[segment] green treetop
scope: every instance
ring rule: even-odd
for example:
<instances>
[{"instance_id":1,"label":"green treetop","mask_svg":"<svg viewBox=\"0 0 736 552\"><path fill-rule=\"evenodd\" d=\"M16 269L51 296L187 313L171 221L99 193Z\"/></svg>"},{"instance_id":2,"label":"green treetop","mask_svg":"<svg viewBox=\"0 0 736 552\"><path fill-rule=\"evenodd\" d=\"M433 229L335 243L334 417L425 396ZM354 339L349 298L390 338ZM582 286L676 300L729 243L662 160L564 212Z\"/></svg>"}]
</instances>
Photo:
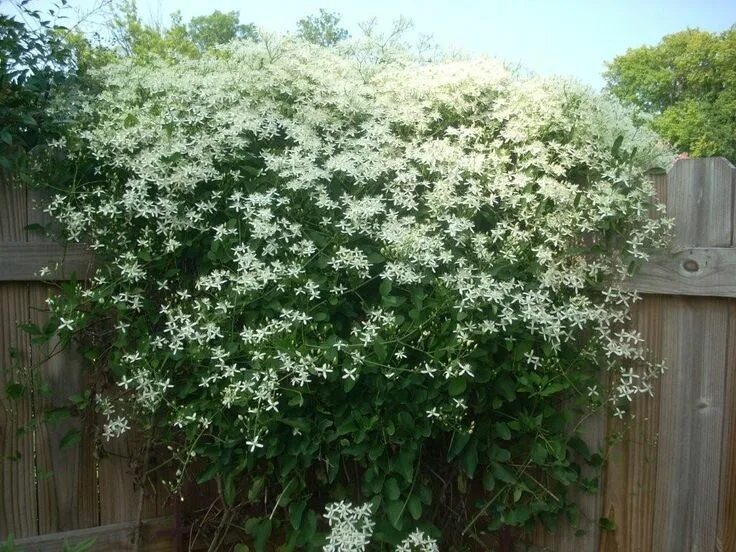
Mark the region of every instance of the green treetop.
<instances>
[{"instance_id":1,"label":"green treetop","mask_svg":"<svg viewBox=\"0 0 736 552\"><path fill-rule=\"evenodd\" d=\"M631 49L608 64L605 75L608 90L621 99L632 103L653 115L652 127L680 149L696 156L723 156L736 161L736 25L724 32L714 33L691 29L665 36L659 44Z\"/></svg>"},{"instance_id":2,"label":"green treetop","mask_svg":"<svg viewBox=\"0 0 736 552\"><path fill-rule=\"evenodd\" d=\"M318 15L311 15L297 22L297 35L307 41L324 46L333 46L350 36L347 30L339 26L340 20L339 14L327 12L321 8Z\"/></svg>"}]
</instances>

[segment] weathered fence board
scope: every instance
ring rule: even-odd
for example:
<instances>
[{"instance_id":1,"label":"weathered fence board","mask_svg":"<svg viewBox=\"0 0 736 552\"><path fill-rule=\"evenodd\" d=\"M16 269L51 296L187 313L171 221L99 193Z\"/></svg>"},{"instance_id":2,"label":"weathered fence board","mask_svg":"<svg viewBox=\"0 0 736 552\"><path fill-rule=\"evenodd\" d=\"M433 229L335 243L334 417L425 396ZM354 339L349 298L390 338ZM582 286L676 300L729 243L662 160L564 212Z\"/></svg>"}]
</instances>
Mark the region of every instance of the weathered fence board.
<instances>
[{"instance_id":1,"label":"weathered fence board","mask_svg":"<svg viewBox=\"0 0 736 552\"><path fill-rule=\"evenodd\" d=\"M130 552L135 551L135 535L137 527L137 522L126 522L87 529L71 531L49 535L44 535L16 540L16 546L25 552L63 552L65 542L72 546L91 540L95 541L92 550L96 552ZM141 550L147 552L170 552L174 550L170 530L173 520L169 517L162 517L153 519L145 520L140 528L142 540L145 544Z\"/></svg>"},{"instance_id":2,"label":"weathered fence board","mask_svg":"<svg viewBox=\"0 0 736 552\"><path fill-rule=\"evenodd\" d=\"M0 244L0 259L4 259L0 266L0 281L64 280L75 274L78 279L84 279L91 271L91 258L88 252L81 246L73 246L63 247L59 245L40 242L36 243L26 242L7 242ZM49 274L41 276L40 272L42 268L49 268ZM64 269L59 271L53 267L58 265Z\"/></svg>"},{"instance_id":3,"label":"weathered fence board","mask_svg":"<svg viewBox=\"0 0 736 552\"><path fill-rule=\"evenodd\" d=\"M92 527L99 523L96 465L94 447L94 428L88 423L70 417L48 425L42 414L52 409L68 406L68 397L81 394L84 388L84 376L81 357L73 350L60 350L58 341L33 346L31 355L34 362L43 363L38 366L39 375L48 387L48 392L37 396L37 406L39 421L36 432L37 470L44 477L39 477L39 522L42 534ZM46 320L45 301L51 294L50 287L34 282L31 286L31 321L42 325ZM60 448L61 439L71 430L81 431L81 442L72 447Z\"/></svg>"},{"instance_id":4,"label":"weathered fence board","mask_svg":"<svg viewBox=\"0 0 736 552\"><path fill-rule=\"evenodd\" d=\"M600 546L601 552L648 552L652 550L652 539L654 532L654 511L655 497L652 491L655 487L657 467L657 444L659 420L660 381L654 384L654 399L637 400L632 406L635 423L626 430L620 421L611 418L608 423L608 435L612 441L603 476L603 516L615 522L618 530L602 532ZM632 324L642 332L642 337L650 344L650 356L654 359L660 359L662 354L662 321L661 314L666 297L655 295L636 305L632 314ZM580 550L596 550L594 547Z\"/></svg>"},{"instance_id":5,"label":"weathered fence board","mask_svg":"<svg viewBox=\"0 0 736 552\"><path fill-rule=\"evenodd\" d=\"M2 423L0 433L3 461L0 477L0 492L2 499L0 506L0 527L8 527L7 531L22 536L38 534L37 511L37 493L35 477L33 434L25 429L33 420L33 407L30 395L26 393L14 399L10 396L22 386L27 389L32 384L25 369L30 360L29 339L16 325L20 322L26 322L29 309L29 294L28 285L24 283L0 283L0 360L4 368L0 377L2 392L0 399ZM26 237L27 213L25 208L27 199L25 189L3 187L0 192L4 207L0 217L0 241L24 241Z\"/></svg>"},{"instance_id":6,"label":"weathered fence board","mask_svg":"<svg viewBox=\"0 0 736 552\"><path fill-rule=\"evenodd\" d=\"M18 328L18 323L30 322L41 325L48 319L46 299L54 294L54 287L39 280L66 279L74 273L79 279L88 276L92 267L91 255L81 247L62 248L25 229L30 224L47 224L48 218L37 208L38 192L0 184L0 363L0 445L2 449L0 476L0 540L12 534L23 550L61 550L64 538L87 535L96 537L95 550L132 550L132 527L137 526L140 495L130 469L129 457L140 452L128 447L118 450L111 443L109 453L98 458L95 441L99 430L90 419L65 418L49 423L44 413L68 405L68 397L84 390L86 374L81 356L72 350L59 351L56 343L32 344L29 336ZM171 518L156 518L156 536L145 543L144 550L173 550L171 534L159 530L171 528ZM157 497L149 491L143 497L142 517L144 521L168 511L165 507L158 508ZM8 398L9 384L20 383L34 391L15 399ZM60 442L71 428L81 431L81 441L62 449ZM43 266L52 266L59 261L61 266L43 279L38 273ZM37 377L27 377L32 366Z\"/></svg>"},{"instance_id":7,"label":"weathered fence board","mask_svg":"<svg viewBox=\"0 0 736 552\"><path fill-rule=\"evenodd\" d=\"M699 247L679 251L671 254L658 256L642 268L634 281L635 287L640 293L664 293L674 295L688 295L722 297L736 297L736 248L728 248L724 247L714 248Z\"/></svg>"},{"instance_id":8,"label":"weathered fence board","mask_svg":"<svg viewBox=\"0 0 736 552\"><path fill-rule=\"evenodd\" d=\"M2 423L0 433L3 461L0 477L0 526L6 531L19 536L36 535L38 531L36 515L37 503L33 442L32 432L25 430L33 419L31 399L27 393L14 399L10 396L22 386L27 388L31 383L24 370L24 364L28 361L29 337L17 327L17 322L24 320L28 312L28 289L26 284L0 284L0 361L3 365L2 380L2 391L0 419Z\"/></svg>"},{"instance_id":9,"label":"weathered fence board","mask_svg":"<svg viewBox=\"0 0 736 552\"><path fill-rule=\"evenodd\" d=\"M676 223L670 252L652 259L628 285L646 295L634 309L632 326L642 332L654 359L664 359L670 368L657 384L653 398L641 398L633 404L634 422L625 433L621 423L610 419L607 428L609 451L602 486L602 515L615 522L616 531L601 531L598 543L591 545L589 537L569 537L570 531L561 531L556 539L537 538L532 541L548 550L563 552L571 550L617 552L731 552L736 551L736 299L736 235L734 204L736 196L736 170L725 158L679 160L667 175L654 176L655 191Z\"/></svg>"},{"instance_id":10,"label":"weathered fence board","mask_svg":"<svg viewBox=\"0 0 736 552\"><path fill-rule=\"evenodd\" d=\"M717 526L720 464L720 441L723 429L724 397L729 306L718 299L700 298L673 298L668 300L660 314L664 320L663 337L663 352L670 370L662 380L660 395L660 434L657 462L654 550L714 550Z\"/></svg>"},{"instance_id":11,"label":"weathered fence board","mask_svg":"<svg viewBox=\"0 0 736 552\"><path fill-rule=\"evenodd\" d=\"M716 548L719 552L728 552L736 550L736 300L732 300L728 302L730 307L728 332L729 346L726 361L726 379L725 386L726 408L724 413L723 436L721 444L721 469L720 478L721 486L719 500L719 515ZM736 216L733 223L736 230ZM736 246L736 234L734 243Z\"/></svg>"}]
</instances>

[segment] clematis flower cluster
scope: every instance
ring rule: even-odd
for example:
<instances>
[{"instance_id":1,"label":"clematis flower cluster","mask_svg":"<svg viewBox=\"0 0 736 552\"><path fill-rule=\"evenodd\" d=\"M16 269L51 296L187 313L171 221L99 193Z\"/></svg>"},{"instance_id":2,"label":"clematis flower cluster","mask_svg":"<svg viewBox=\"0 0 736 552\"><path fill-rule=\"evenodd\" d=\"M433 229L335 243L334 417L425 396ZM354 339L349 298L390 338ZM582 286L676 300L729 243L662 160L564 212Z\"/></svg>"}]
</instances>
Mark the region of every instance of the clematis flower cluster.
<instances>
[{"instance_id":1,"label":"clematis flower cluster","mask_svg":"<svg viewBox=\"0 0 736 552\"><path fill-rule=\"evenodd\" d=\"M326 49L286 37L259 42L237 42L198 59L139 66L124 62L102 70L102 91L68 100L58 111L74 121L62 147L70 160L87 168L46 207L70 241L87 243L99 258L97 274L82 286L74 302L59 298L50 304L64 331L81 331L96 318L114 321L106 360L115 375L105 436L115 437L130 426L125 418L158 417L186 436L186 464L210 440L242 439L247 455L263 455L287 416L308 420L322 397L382 378L387 386L409 385L437 391L417 395L417 408L441 431L472 431L478 418L490 416L482 396L499 372L488 360L500 347L524 346L508 363L517 371L556 376L581 367L606 375L599 394L579 389L580 398L620 411L638 394L647 393L663 366L649 361L639 335L624 328L635 296L622 285L632 266L663 242L669 222L652 215L652 187L644 169L669 164L672 153L615 101L568 79L519 76L494 59L451 59L424 64L398 51L370 63L353 55L354 46ZM433 549L418 536L401 549ZM352 549L362 550L363 528L352 537ZM305 430L294 421L293 436Z\"/></svg>"}]
</instances>

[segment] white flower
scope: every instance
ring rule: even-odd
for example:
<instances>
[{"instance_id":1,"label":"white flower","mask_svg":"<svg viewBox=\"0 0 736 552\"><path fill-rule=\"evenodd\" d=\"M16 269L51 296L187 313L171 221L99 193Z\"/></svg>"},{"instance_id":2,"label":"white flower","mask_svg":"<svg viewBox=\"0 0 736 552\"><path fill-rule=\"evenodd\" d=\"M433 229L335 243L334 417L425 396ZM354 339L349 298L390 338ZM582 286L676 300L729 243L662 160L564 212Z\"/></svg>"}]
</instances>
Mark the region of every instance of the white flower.
<instances>
[{"instance_id":1,"label":"white flower","mask_svg":"<svg viewBox=\"0 0 736 552\"><path fill-rule=\"evenodd\" d=\"M250 452L254 452L255 450L259 448L263 448L264 445L260 442L258 434L251 439L246 441L245 443L247 447L249 447Z\"/></svg>"},{"instance_id":2,"label":"white flower","mask_svg":"<svg viewBox=\"0 0 736 552\"><path fill-rule=\"evenodd\" d=\"M67 319L63 317L60 317L59 322L60 322L58 330L64 330L73 331L74 329L73 325L75 321L71 319Z\"/></svg>"}]
</instances>

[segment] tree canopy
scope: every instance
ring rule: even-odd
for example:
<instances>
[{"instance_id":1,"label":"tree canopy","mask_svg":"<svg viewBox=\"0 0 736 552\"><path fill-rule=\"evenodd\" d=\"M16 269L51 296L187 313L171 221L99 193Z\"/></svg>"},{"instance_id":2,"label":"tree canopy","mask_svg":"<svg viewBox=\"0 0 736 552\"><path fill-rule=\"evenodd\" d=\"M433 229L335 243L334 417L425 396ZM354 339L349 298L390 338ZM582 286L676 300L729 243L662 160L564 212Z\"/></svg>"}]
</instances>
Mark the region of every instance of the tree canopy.
<instances>
[{"instance_id":1,"label":"tree canopy","mask_svg":"<svg viewBox=\"0 0 736 552\"><path fill-rule=\"evenodd\" d=\"M248 38L257 39L258 33L255 24L240 24L239 19L239 13L235 11L225 13L215 10L211 15L193 17L187 26L187 35L201 52L216 45L224 44L236 39Z\"/></svg>"},{"instance_id":2,"label":"tree canopy","mask_svg":"<svg viewBox=\"0 0 736 552\"><path fill-rule=\"evenodd\" d=\"M309 16L297 22L297 35L307 41L324 46L333 46L348 38L349 34L347 30L339 26L340 20L339 14L327 12L323 9L320 9L319 14Z\"/></svg>"},{"instance_id":3,"label":"tree canopy","mask_svg":"<svg viewBox=\"0 0 736 552\"><path fill-rule=\"evenodd\" d=\"M632 103L653 115L652 127L680 149L696 156L723 156L736 161L736 25L724 32L714 33L691 29L665 36L659 44L631 49L609 63L605 76L608 90L621 99Z\"/></svg>"},{"instance_id":4,"label":"tree canopy","mask_svg":"<svg viewBox=\"0 0 736 552\"><path fill-rule=\"evenodd\" d=\"M122 54L144 64L157 56L168 59L177 56L195 58L211 48L239 39L249 39L257 41L260 39L257 27L251 23L240 23L239 11L222 12L217 10L208 15L194 17L188 22L184 21L180 12L171 13L171 23L167 25L146 22L140 17L135 0L126 0L115 15L111 24L116 45L120 48ZM296 23L296 34L308 42L324 46L333 46L349 36L348 31L340 26L340 14L320 10L319 14L307 16Z\"/></svg>"}]
</instances>

